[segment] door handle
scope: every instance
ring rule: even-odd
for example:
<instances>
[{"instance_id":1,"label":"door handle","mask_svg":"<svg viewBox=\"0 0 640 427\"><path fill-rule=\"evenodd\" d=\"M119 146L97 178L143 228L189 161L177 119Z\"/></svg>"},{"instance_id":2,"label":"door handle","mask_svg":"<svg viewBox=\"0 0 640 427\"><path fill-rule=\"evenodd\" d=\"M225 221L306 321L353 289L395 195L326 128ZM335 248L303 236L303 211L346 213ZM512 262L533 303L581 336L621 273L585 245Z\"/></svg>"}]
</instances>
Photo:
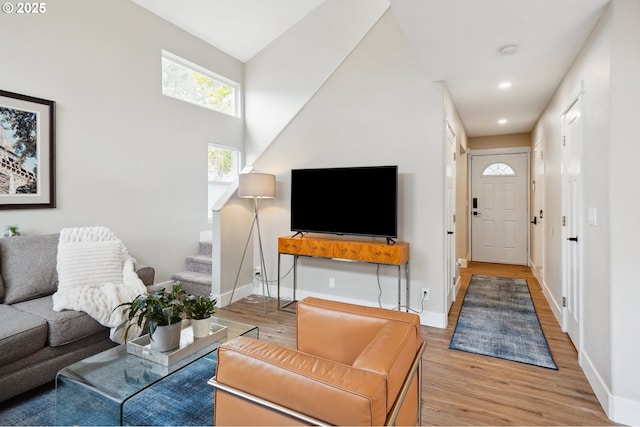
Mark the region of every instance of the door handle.
<instances>
[{"instance_id":1,"label":"door handle","mask_svg":"<svg viewBox=\"0 0 640 427\"><path fill-rule=\"evenodd\" d=\"M481 213L476 211L474 211L473 214L475 216L481 216Z\"/></svg>"},{"instance_id":2,"label":"door handle","mask_svg":"<svg viewBox=\"0 0 640 427\"><path fill-rule=\"evenodd\" d=\"M531 222L531 224L532 224L536 225L537 223L537 218L535 215L533 219Z\"/></svg>"},{"instance_id":3,"label":"door handle","mask_svg":"<svg viewBox=\"0 0 640 427\"><path fill-rule=\"evenodd\" d=\"M577 236L575 237L570 237L566 239L569 241L578 242L578 238Z\"/></svg>"},{"instance_id":4,"label":"door handle","mask_svg":"<svg viewBox=\"0 0 640 427\"><path fill-rule=\"evenodd\" d=\"M454 231L447 231L447 235L453 235L454 233Z\"/></svg>"}]
</instances>

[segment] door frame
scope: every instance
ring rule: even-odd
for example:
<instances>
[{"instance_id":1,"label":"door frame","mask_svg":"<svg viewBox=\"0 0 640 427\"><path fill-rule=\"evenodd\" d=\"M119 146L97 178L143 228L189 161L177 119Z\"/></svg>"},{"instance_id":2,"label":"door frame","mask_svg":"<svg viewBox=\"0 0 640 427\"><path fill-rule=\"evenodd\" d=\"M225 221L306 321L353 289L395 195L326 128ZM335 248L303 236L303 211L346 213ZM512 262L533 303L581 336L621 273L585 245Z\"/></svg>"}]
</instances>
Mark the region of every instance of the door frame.
<instances>
[{"instance_id":1,"label":"door frame","mask_svg":"<svg viewBox=\"0 0 640 427\"><path fill-rule=\"evenodd\" d=\"M531 148L528 146L524 147L511 147L483 149L473 149L469 150L467 158L468 178L468 207L467 211L468 223L468 232L467 230L468 245L470 252L470 256L473 257L472 250L472 215L471 211L472 201L472 176L471 169L473 156L512 154L526 154L526 162L530 167L530 156ZM530 218L530 211L531 207L530 196L531 168L527 166L526 187L526 218ZM526 227L527 266L530 266L530 231L529 222L525 221Z\"/></svg>"}]
</instances>

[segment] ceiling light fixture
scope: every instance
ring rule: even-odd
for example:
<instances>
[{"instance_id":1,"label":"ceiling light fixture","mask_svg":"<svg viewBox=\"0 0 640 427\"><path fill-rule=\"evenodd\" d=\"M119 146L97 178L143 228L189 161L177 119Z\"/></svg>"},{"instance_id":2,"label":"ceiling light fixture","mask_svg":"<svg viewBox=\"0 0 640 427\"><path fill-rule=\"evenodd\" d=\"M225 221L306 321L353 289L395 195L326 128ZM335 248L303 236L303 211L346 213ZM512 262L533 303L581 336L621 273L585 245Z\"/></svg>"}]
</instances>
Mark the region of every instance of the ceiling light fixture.
<instances>
[{"instance_id":1,"label":"ceiling light fixture","mask_svg":"<svg viewBox=\"0 0 640 427\"><path fill-rule=\"evenodd\" d=\"M506 89L510 87L511 87L512 83L507 81L501 83L497 86L501 89Z\"/></svg>"},{"instance_id":2,"label":"ceiling light fixture","mask_svg":"<svg viewBox=\"0 0 640 427\"><path fill-rule=\"evenodd\" d=\"M510 56L514 55L518 52L519 48L519 46L515 44L509 44L498 48L498 51L499 55L504 56Z\"/></svg>"},{"instance_id":3,"label":"ceiling light fixture","mask_svg":"<svg viewBox=\"0 0 640 427\"><path fill-rule=\"evenodd\" d=\"M501 118L503 119L500 119L498 120L498 124L502 125L507 123L508 122L507 119Z\"/></svg>"}]
</instances>

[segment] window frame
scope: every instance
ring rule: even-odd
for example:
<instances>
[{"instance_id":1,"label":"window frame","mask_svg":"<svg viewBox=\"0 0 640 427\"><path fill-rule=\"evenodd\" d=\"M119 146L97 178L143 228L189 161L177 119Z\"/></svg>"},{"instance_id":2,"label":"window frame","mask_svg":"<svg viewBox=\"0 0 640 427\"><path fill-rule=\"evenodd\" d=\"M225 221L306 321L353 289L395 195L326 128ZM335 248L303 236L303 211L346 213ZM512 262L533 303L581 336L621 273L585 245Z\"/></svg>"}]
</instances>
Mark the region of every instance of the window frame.
<instances>
[{"instance_id":1,"label":"window frame","mask_svg":"<svg viewBox=\"0 0 640 427\"><path fill-rule=\"evenodd\" d=\"M508 164L504 162L495 162L486 166L483 171L481 177L511 177L516 176L515 170ZM503 165L507 167L502 169L507 171L507 173L486 173L490 168L494 166L501 166Z\"/></svg>"},{"instance_id":2,"label":"window frame","mask_svg":"<svg viewBox=\"0 0 640 427\"><path fill-rule=\"evenodd\" d=\"M241 84L235 81L220 75L204 67L194 63L170 52L163 49L161 51L161 74L164 70L163 62L165 59L178 65L201 74L217 82L233 88L234 107L232 113L227 112L214 108L211 106L203 104L187 99L175 96L171 94L165 93L164 86L164 80L161 75L161 93L165 96L195 105L204 108L234 117L238 118L242 118L241 89Z\"/></svg>"},{"instance_id":3,"label":"window frame","mask_svg":"<svg viewBox=\"0 0 640 427\"><path fill-rule=\"evenodd\" d=\"M212 148L232 151L236 153L236 169L234 174L235 178L229 181L225 180L212 180L207 177L207 181L210 183L214 183L224 185L230 185L235 179L241 173L242 169L241 163L242 159L242 150L238 147L226 145L215 143L208 143L207 152L209 152L209 149Z\"/></svg>"}]
</instances>

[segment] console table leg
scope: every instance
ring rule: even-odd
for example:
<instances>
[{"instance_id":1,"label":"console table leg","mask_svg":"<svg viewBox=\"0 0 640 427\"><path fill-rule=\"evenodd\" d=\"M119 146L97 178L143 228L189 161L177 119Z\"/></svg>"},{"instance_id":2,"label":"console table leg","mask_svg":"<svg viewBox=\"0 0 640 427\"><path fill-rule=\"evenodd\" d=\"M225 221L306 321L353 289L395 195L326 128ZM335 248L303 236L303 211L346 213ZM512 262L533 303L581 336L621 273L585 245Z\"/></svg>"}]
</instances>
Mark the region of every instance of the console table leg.
<instances>
[{"instance_id":1,"label":"console table leg","mask_svg":"<svg viewBox=\"0 0 640 427\"><path fill-rule=\"evenodd\" d=\"M409 261L406 261L405 266L405 272L406 292L406 297L405 295L406 301L406 311L409 312L410 296L409 291L410 287L409 280L410 282L409 275Z\"/></svg>"}]
</instances>

